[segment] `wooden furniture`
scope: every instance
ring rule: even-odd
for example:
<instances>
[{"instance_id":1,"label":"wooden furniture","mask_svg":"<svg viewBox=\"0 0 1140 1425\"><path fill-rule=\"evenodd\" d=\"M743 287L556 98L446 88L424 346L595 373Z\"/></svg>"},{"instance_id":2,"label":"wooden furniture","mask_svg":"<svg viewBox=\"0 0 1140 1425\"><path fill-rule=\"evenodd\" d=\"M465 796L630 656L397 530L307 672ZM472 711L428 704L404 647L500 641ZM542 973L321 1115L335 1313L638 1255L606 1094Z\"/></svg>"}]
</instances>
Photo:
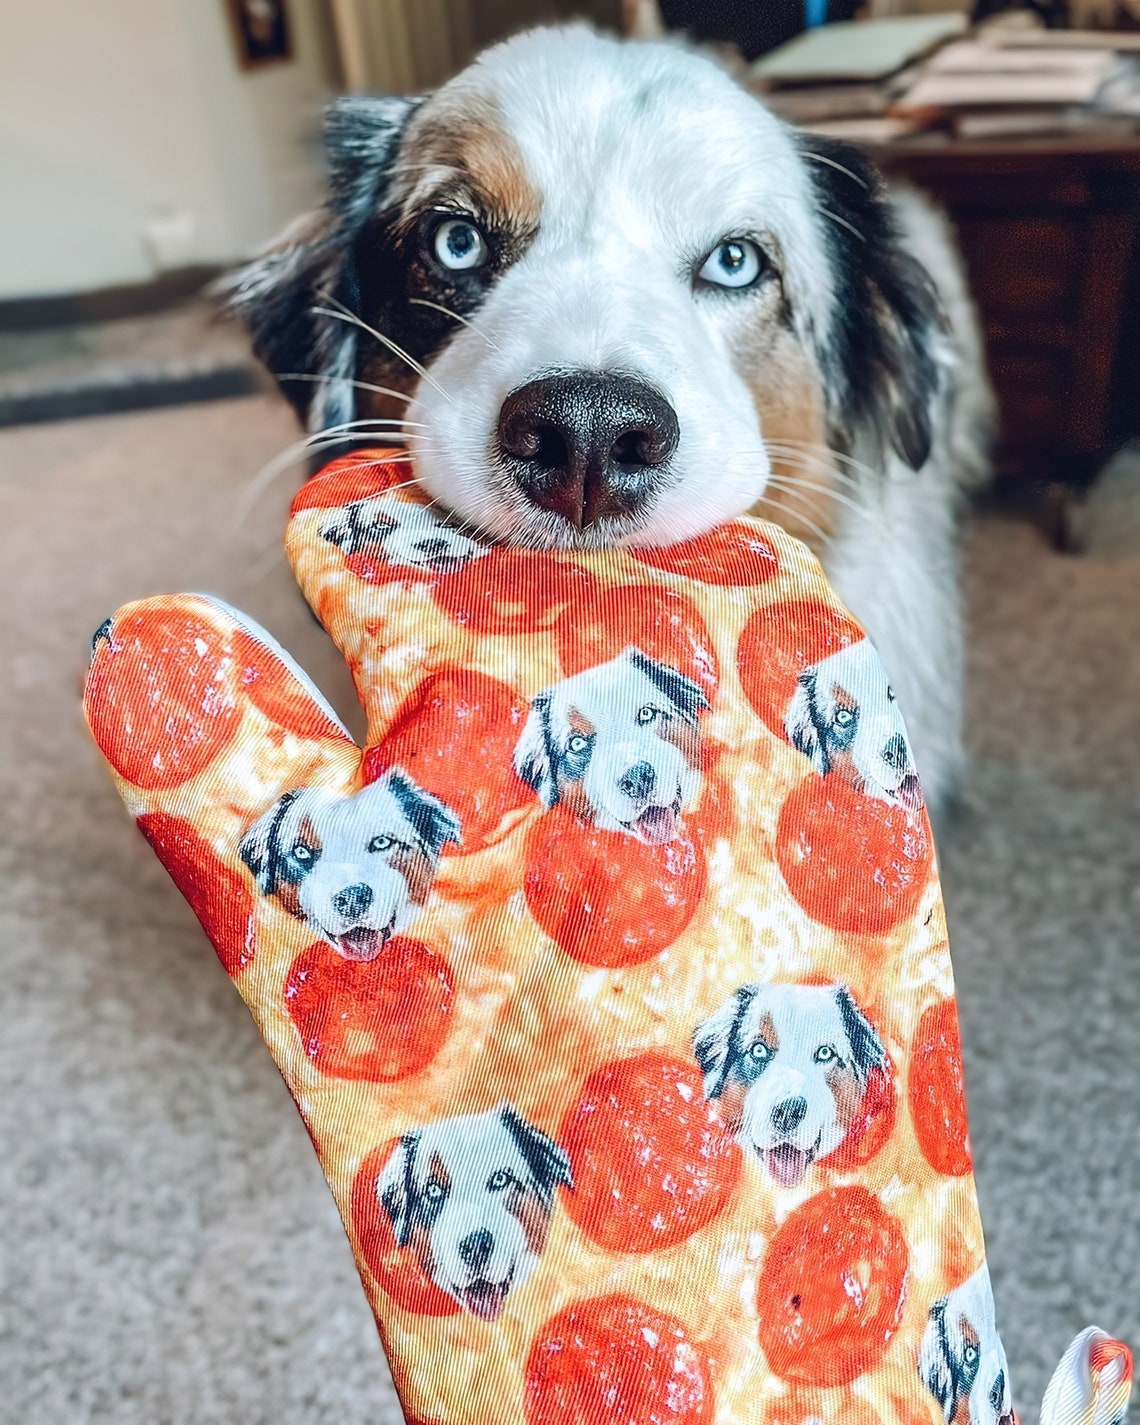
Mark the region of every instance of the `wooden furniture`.
<instances>
[{"instance_id":1,"label":"wooden furniture","mask_svg":"<svg viewBox=\"0 0 1140 1425\"><path fill-rule=\"evenodd\" d=\"M876 158L890 175L907 179L939 200L954 220L985 327L989 363L1000 406L999 481L1038 488L1056 483L1086 484L1107 455L1129 437L1140 434L1140 135L1091 132L1062 138L951 142L936 146L911 142L877 150Z\"/></svg>"}]
</instances>

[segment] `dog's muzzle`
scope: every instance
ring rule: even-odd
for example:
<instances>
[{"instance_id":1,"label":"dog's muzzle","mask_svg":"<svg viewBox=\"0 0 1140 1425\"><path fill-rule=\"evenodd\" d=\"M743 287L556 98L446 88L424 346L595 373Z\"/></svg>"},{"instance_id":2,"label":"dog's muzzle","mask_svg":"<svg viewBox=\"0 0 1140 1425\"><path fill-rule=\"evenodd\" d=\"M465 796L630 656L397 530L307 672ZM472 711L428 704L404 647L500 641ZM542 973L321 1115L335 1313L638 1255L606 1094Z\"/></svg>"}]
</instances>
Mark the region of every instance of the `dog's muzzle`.
<instances>
[{"instance_id":1,"label":"dog's muzzle","mask_svg":"<svg viewBox=\"0 0 1140 1425\"><path fill-rule=\"evenodd\" d=\"M635 514L664 480L667 463L677 448L680 434L676 412L663 394L642 380L619 374L578 372L549 376L529 382L508 395L500 409L498 435L501 460L530 502L582 529L606 517L619 518Z\"/></svg>"}]
</instances>

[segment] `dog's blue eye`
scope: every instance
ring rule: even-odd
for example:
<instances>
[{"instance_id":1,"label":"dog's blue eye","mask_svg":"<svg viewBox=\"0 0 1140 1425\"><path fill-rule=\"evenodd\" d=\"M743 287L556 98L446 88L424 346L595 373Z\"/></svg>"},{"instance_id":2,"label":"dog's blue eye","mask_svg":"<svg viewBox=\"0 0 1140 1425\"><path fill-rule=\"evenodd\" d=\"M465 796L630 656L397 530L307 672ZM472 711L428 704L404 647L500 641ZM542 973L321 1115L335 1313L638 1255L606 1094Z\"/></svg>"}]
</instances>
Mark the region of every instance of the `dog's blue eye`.
<instances>
[{"instance_id":1,"label":"dog's blue eye","mask_svg":"<svg viewBox=\"0 0 1140 1425\"><path fill-rule=\"evenodd\" d=\"M841 708L835 713L835 722L837 726L844 727L851 725L855 720L855 714L853 710Z\"/></svg>"},{"instance_id":2,"label":"dog's blue eye","mask_svg":"<svg viewBox=\"0 0 1140 1425\"><path fill-rule=\"evenodd\" d=\"M822 1045L815 1051L814 1058L815 1062L820 1063L826 1063L838 1058L837 1052L833 1046L829 1045Z\"/></svg>"},{"instance_id":3,"label":"dog's blue eye","mask_svg":"<svg viewBox=\"0 0 1140 1425\"><path fill-rule=\"evenodd\" d=\"M478 268L485 263L488 251L486 240L477 226L467 219L449 219L440 224L434 235L434 252L441 265L452 271L470 271Z\"/></svg>"},{"instance_id":4,"label":"dog's blue eye","mask_svg":"<svg viewBox=\"0 0 1140 1425\"><path fill-rule=\"evenodd\" d=\"M511 1183L512 1179L510 1173L504 1170L497 1170L490 1177L487 1185L489 1190L494 1191L500 1191L506 1188Z\"/></svg>"},{"instance_id":5,"label":"dog's blue eye","mask_svg":"<svg viewBox=\"0 0 1140 1425\"><path fill-rule=\"evenodd\" d=\"M569 752L579 754L587 750L589 746L589 740L585 735L579 734L574 734L568 739L567 747Z\"/></svg>"},{"instance_id":6,"label":"dog's blue eye","mask_svg":"<svg viewBox=\"0 0 1140 1425\"><path fill-rule=\"evenodd\" d=\"M387 835L379 835L371 839L368 845L369 852L380 853L385 852L391 849L397 844L395 838Z\"/></svg>"},{"instance_id":7,"label":"dog's blue eye","mask_svg":"<svg viewBox=\"0 0 1140 1425\"><path fill-rule=\"evenodd\" d=\"M643 725L652 722L659 715L660 710L651 705L646 705L640 709L637 715L637 722Z\"/></svg>"},{"instance_id":8,"label":"dog's blue eye","mask_svg":"<svg viewBox=\"0 0 1140 1425\"><path fill-rule=\"evenodd\" d=\"M977 1362L979 1355L978 1347L972 1344L968 1344L965 1348L963 1355L964 1364L971 1365Z\"/></svg>"},{"instance_id":9,"label":"dog's blue eye","mask_svg":"<svg viewBox=\"0 0 1140 1425\"><path fill-rule=\"evenodd\" d=\"M292 857L299 862L306 863L313 859L313 850L306 844L302 842L298 842L293 847L291 853Z\"/></svg>"},{"instance_id":10,"label":"dog's blue eye","mask_svg":"<svg viewBox=\"0 0 1140 1425\"><path fill-rule=\"evenodd\" d=\"M752 286L766 269L766 258L757 244L746 238L732 238L724 241L707 257L698 274L700 280L720 287L738 289Z\"/></svg>"},{"instance_id":11,"label":"dog's blue eye","mask_svg":"<svg viewBox=\"0 0 1140 1425\"><path fill-rule=\"evenodd\" d=\"M424 1191L425 1197L432 1201L437 1201L441 1199L445 1196L445 1188L440 1184L430 1180L426 1185Z\"/></svg>"},{"instance_id":12,"label":"dog's blue eye","mask_svg":"<svg viewBox=\"0 0 1140 1425\"><path fill-rule=\"evenodd\" d=\"M756 1061L763 1062L768 1060L772 1054L770 1047L763 1040L758 1040L751 1045L748 1051L749 1057Z\"/></svg>"}]
</instances>

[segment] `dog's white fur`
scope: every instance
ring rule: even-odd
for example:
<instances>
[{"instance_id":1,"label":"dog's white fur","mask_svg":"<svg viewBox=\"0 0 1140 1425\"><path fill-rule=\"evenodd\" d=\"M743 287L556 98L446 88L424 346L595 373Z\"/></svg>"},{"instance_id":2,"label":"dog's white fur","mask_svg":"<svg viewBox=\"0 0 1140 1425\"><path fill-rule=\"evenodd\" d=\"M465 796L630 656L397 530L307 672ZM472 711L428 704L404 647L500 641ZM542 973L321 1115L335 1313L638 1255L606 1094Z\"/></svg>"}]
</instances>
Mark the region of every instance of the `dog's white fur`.
<instances>
[{"instance_id":1,"label":"dog's white fur","mask_svg":"<svg viewBox=\"0 0 1140 1425\"><path fill-rule=\"evenodd\" d=\"M492 92L501 118L543 203L541 227L523 255L499 278L468 329L459 331L430 368L437 385L421 382L408 412L408 437L422 484L468 519L506 539L566 543L570 532L488 467L487 452L503 397L539 372L571 368L629 370L665 390L678 413L682 438L675 462L679 475L625 542L665 543L697 533L756 504L764 495L771 467L755 405L733 357L751 319L738 303L714 293L697 300L677 268L730 233L761 231L781 254L783 279L805 347L809 328L824 332L836 319L837 296L807 169L789 130L712 62L671 44L620 45L582 29L533 32L491 50L451 85ZM867 431L852 456L883 471L879 481L842 481L842 493L856 505L840 504L823 559L830 576L878 645L914 727L919 764L933 802L942 801L959 773L961 642L957 608L955 533L958 488L985 467L977 435L987 403L978 342L957 260L936 215L909 192L897 200L909 243L934 277L953 324L938 356L956 383L936 414L934 449L917 475Z\"/></svg>"}]
</instances>

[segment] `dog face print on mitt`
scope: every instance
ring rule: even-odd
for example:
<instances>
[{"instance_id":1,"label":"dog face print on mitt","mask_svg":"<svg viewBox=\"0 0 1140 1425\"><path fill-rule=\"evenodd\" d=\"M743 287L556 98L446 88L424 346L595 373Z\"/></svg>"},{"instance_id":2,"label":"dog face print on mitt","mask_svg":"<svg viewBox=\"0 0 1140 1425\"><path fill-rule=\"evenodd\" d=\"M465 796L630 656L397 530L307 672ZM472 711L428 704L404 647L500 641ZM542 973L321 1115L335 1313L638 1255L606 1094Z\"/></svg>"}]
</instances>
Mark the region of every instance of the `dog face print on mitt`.
<instances>
[{"instance_id":1,"label":"dog face print on mitt","mask_svg":"<svg viewBox=\"0 0 1140 1425\"><path fill-rule=\"evenodd\" d=\"M362 749L270 635L223 604L195 594L152 599L121 609L98 630L86 690L86 715L132 815L197 914L254 1017L300 1109L344 1221L408 1421L429 1425L1012 1425L1015 1418L975 1197L951 965L927 819L903 717L878 658L804 549L782 532L745 519L672 549L549 553L486 545L420 500L399 457L364 451L336 462L297 493L285 540L306 598L345 654L369 717ZM1132 1372L1127 1348L1091 1327L1070 1346L1046 1397L1043 1425L1120 1425Z\"/></svg>"}]
</instances>

